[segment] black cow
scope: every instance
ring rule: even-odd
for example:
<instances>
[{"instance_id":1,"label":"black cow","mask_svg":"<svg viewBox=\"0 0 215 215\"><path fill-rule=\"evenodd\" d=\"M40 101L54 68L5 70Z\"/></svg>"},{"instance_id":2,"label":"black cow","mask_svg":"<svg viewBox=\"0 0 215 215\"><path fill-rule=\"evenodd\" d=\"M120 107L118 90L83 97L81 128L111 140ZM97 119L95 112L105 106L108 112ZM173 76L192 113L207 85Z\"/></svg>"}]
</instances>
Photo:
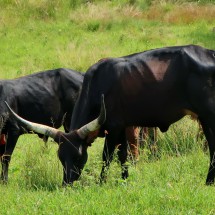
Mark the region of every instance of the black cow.
<instances>
[{"instance_id":1,"label":"black cow","mask_svg":"<svg viewBox=\"0 0 215 215\"><path fill-rule=\"evenodd\" d=\"M12 80L0 80L0 97L1 101L7 100L11 107L19 114L26 119L47 125L53 127L58 128L62 125L64 126L65 132L68 132L74 106L81 86L83 81L83 77L82 73L67 69L56 69L37 73ZM8 110L2 102L0 102L0 117L1 121L0 132L1 135L0 152L2 167L1 179L6 182L8 178L8 170L10 159L19 136L25 132L19 124L11 117L7 117ZM7 141L3 140L5 135L7 136Z\"/></svg>"},{"instance_id":2,"label":"black cow","mask_svg":"<svg viewBox=\"0 0 215 215\"><path fill-rule=\"evenodd\" d=\"M28 128L53 137L56 142L61 143L59 146L59 157L64 167L64 183L70 183L78 179L87 160L87 153L88 143L99 135L103 136L104 130L108 130L107 139L104 148L103 157L104 163L101 174L101 179L104 179L106 170L110 164L115 146L120 143L118 154L122 165L125 163L127 155L127 148L125 133L126 126L157 127L163 132L167 131L170 125L188 114L196 115L201 123L205 135L209 144L210 156L210 164L206 183L210 184L214 182L215 172L214 164L215 142L215 51L206 49L199 46L191 45L186 46L170 47L142 52L119 58L111 58L98 62L90 68L85 75L82 90L74 109L69 133L65 133L56 129L53 129L21 120ZM106 110L106 121L101 117L97 118L101 104L104 110L104 104L100 102L102 94L104 94ZM122 178L127 178L128 174L127 167L123 167ZM105 116L104 112L101 116Z\"/></svg>"}]
</instances>

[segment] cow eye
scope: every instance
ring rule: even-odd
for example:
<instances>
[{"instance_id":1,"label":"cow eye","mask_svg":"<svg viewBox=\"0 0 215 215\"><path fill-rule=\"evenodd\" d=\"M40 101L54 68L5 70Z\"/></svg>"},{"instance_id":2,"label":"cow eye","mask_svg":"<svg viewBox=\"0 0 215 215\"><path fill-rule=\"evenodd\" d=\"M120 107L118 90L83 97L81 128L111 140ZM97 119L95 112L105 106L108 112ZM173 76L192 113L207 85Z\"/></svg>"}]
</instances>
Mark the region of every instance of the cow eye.
<instances>
[{"instance_id":1,"label":"cow eye","mask_svg":"<svg viewBox=\"0 0 215 215\"><path fill-rule=\"evenodd\" d=\"M214 56L212 57L215 57L215 53L211 54Z\"/></svg>"}]
</instances>

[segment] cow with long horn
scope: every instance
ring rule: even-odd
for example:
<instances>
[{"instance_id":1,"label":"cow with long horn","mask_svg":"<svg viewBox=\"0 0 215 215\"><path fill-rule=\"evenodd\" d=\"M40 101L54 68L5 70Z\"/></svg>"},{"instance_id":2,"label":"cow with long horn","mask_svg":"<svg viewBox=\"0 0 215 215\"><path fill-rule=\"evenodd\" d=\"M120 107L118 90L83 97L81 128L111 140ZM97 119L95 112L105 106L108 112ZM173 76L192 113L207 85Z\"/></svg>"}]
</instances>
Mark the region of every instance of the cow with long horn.
<instances>
[{"instance_id":1,"label":"cow with long horn","mask_svg":"<svg viewBox=\"0 0 215 215\"><path fill-rule=\"evenodd\" d=\"M24 119L16 114L10 107L5 101L5 103L9 110L17 121L26 128L35 132L41 134L48 136L54 139L55 142L59 144L58 155L64 169L63 184L69 184L74 181L78 179L85 164L87 160L87 155L86 150L84 150L82 145L77 145L72 142L78 140L81 142L91 133L100 129L101 125L105 122L106 116L105 105L104 100L104 96L102 95L101 109L98 118L97 118L78 129L67 133L60 131L57 129L48 126L35 123L29 121Z\"/></svg>"},{"instance_id":2,"label":"cow with long horn","mask_svg":"<svg viewBox=\"0 0 215 215\"><path fill-rule=\"evenodd\" d=\"M118 153L119 159L122 165L122 178L128 178L128 170L125 164L127 158L126 127L130 126L153 127L158 127L162 132L166 132L171 124L179 120L186 115L191 114L197 116L200 122L209 145L210 157L210 164L206 182L208 184L214 183L215 173L215 95L215 51L198 46L192 45L186 46L170 47L151 50L118 58L109 58L101 61L89 68L85 75L82 89L73 112L70 128L71 133L56 132L55 141L59 142L59 157L64 167L65 172L64 179L64 183L71 183L79 177L87 159L87 151L88 143L99 135L103 135L104 129L108 131L104 147L103 156L103 166L100 179L104 180L108 168L113 157L113 153L117 144L119 144ZM83 126L97 117L101 104L100 98L103 93L105 97L106 119L105 124L97 126L97 122L94 130Z\"/></svg>"},{"instance_id":3,"label":"cow with long horn","mask_svg":"<svg viewBox=\"0 0 215 215\"><path fill-rule=\"evenodd\" d=\"M72 113L76 101L84 78L83 73L69 69L63 68L58 68L56 69L48 70L35 73L13 79L0 80L0 100L2 101L6 100L16 113L28 120L32 121L56 128L63 126L65 132L69 131ZM8 114L8 110L3 101L0 105L0 160L2 168L1 167L0 181L7 183L9 167L16 144L20 136L26 133L32 133L27 128L25 129L18 124L16 120ZM48 137L45 135L41 135L40 132L34 132L47 143Z\"/></svg>"}]
</instances>

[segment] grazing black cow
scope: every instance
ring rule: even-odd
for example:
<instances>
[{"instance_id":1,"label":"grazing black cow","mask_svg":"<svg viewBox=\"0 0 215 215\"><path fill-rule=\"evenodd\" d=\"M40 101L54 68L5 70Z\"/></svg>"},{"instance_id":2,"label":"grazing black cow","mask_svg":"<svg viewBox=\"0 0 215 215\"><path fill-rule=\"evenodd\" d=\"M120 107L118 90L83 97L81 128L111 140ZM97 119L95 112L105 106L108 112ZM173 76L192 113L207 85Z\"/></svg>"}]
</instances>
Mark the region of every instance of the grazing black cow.
<instances>
[{"instance_id":1,"label":"grazing black cow","mask_svg":"<svg viewBox=\"0 0 215 215\"><path fill-rule=\"evenodd\" d=\"M122 165L125 163L127 155L127 148L125 133L126 126L157 127L163 132L167 131L170 125L186 115L191 114L197 116L201 124L209 145L210 155L210 163L206 184L214 183L215 171L214 165L215 161L214 155L215 151L215 51L206 49L199 46L191 45L187 46L169 47L146 51L119 58L110 58L99 62L92 66L87 72L85 76L81 93L76 103L73 114L69 133L65 133L61 131L19 119L28 128L50 136L57 142L60 143L58 155L64 167L64 183L70 183L78 179L87 160L87 151L88 145L95 137L104 135L104 130L108 131L104 148L103 157L104 163L101 174L101 179L105 178L105 171L108 167L111 161L115 145L120 143L118 154ZM101 104L104 110L104 104L105 102L106 112L106 119L101 117L97 118ZM122 172L122 177L127 179L128 173L126 165ZM104 93L104 103L100 99ZM104 112L101 116L105 116Z\"/></svg>"},{"instance_id":2,"label":"grazing black cow","mask_svg":"<svg viewBox=\"0 0 215 215\"><path fill-rule=\"evenodd\" d=\"M66 132L68 132L74 106L81 86L83 81L83 77L82 73L67 69L56 69L37 73L12 80L0 80L0 100L3 101L7 100L11 107L19 114L26 119L47 125L52 127L59 128L62 124ZM8 110L2 102L0 104L0 132L1 136L0 147L0 154L2 165L1 179L6 182L8 178L8 170L10 159L19 136L25 132L19 124L11 117L7 117ZM7 136L7 140L5 140L5 136Z\"/></svg>"}]
</instances>

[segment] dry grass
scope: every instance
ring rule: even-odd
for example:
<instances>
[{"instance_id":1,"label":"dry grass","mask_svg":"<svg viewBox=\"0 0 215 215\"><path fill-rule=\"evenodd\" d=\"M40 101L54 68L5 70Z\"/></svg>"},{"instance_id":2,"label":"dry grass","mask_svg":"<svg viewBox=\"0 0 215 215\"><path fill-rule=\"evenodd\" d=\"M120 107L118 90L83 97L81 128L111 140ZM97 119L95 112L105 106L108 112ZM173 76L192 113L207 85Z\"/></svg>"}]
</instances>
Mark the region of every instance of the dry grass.
<instances>
[{"instance_id":1,"label":"dry grass","mask_svg":"<svg viewBox=\"0 0 215 215\"><path fill-rule=\"evenodd\" d=\"M215 18L215 4L204 4L204 5L193 2L176 4L172 3L168 1L153 1L145 7L141 7L141 4L126 4L121 3L113 5L112 1L108 1L93 3L82 4L75 10L69 7L69 3L65 0L63 2L67 2L63 7L60 0L46 1L48 0L41 0L39 1L31 0L27 2L23 0L11 0L12 3L6 7L0 8L1 15L0 19L1 23L0 25L7 23L8 19L12 19L15 25L19 19L20 22L20 17L24 14L29 17L36 19L41 19L46 20L55 18L57 16L62 16L67 17L71 20L79 23L81 22L85 22L90 20L109 21L115 20L119 21L123 19L145 19L150 20L161 21L167 23L184 23L189 24L201 20L209 21L210 22L214 22ZM9 18L5 14L6 10L8 15L8 10L12 11ZM11 16L12 14L15 15L14 20Z\"/></svg>"},{"instance_id":2,"label":"dry grass","mask_svg":"<svg viewBox=\"0 0 215 215\"><path fill-rule=\"evenodd\" d=\"M108 3L103 3L102 6L98 4L89 4L81 6L79 9L70 13L70 19L75 20L80 22L83 21L90 20L94 20L107 21L115 19L136 18L142 17L143 12L142 14L141 10L134 6L130 5L120 5L113 7L110 6L110 3L106 2Z\"/></svg>"},{"instance_id":3,"label":"dry grass","mask_svg":"<svg viewBox=\"0 0 215 215\"><path fill-rule=\"evenodd\" d=\"M215 19L215 5L205 5L201 6L196 4L190 4L186 3L178 6L171 6L167 4L162 4L158 7L159 6L154 6L150 7L148 11L145 13L143 17L149 20L158 20L167 23L177 24L178 23L183 23L187 24L195 22L200 20L204 20L209 22L213 22Z\"/></svg>"},{"instance_id":4,"label":"dry grass","mask_svg":"<svg viewBox=\"0 0 215 215\"><path fill-rule=\"evenodd\" d=\"M161 21L167 23L184 23L189 24L201 20L212 22L215 20L215 5L213 4L203 5L199 5L195 3L184 3L180 5L176 5L165 2L161 2L158 4L154 4L148 7L147 10L142 10L136 6L132 5L119 5L113 8L111 7L109 2L103 4L102 8L99 4L90 4L81 6L78 10L71 12L69 16L71 20L80 22L88 20L98 20L102 21L119 20L127 18L129 19L131 18L152 20L156 20Z\"/></svg>"}]
</instances>

